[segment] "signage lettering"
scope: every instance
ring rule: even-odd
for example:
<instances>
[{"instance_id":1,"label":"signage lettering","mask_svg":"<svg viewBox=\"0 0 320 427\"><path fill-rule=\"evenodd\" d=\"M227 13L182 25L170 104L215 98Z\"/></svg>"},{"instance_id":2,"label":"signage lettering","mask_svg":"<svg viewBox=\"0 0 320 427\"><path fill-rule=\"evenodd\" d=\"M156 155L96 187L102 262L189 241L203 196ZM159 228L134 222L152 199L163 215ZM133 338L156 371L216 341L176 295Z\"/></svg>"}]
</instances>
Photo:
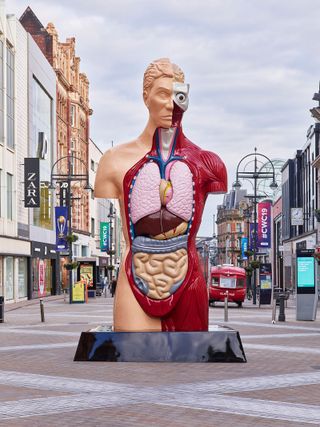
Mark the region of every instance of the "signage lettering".
<instances>
[{"instance_id":1,"label":"signage lettering","mask_svg":"<svg viewBox=\"0 0 320 427\"><path fill-rule=\"evenodd\" d=\"M24 158L24 180L25 188L24 207L31 208L40 207L40 173L39 158Z\"/></svg>"}]
</instances>

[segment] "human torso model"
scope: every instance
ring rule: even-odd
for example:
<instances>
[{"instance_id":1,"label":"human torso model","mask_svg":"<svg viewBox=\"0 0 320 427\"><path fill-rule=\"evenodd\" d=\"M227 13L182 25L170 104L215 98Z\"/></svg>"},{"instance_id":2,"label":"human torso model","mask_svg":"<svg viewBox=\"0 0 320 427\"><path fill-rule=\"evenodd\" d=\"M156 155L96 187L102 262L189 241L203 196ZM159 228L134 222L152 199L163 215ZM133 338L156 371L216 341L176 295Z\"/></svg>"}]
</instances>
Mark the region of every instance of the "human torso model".
<instances>
[{"instance_id":1,"label":"human torso model","mask_svg":"<svg viewBox=\"0 0 320 427\"><path fill-rule=\"evenodd\" d=\"M119 198L124 233L127 244L127 250L119 275L114 308L114 330L120 331L208 331L208 296L205 281L200 268L196 248L195 241L206 199L208 193L219 193L227 191L227 178L224 164L216 154L202 150L187 139L182 132L181 123L182 117L188 106L188 85L184 84L182 71L168 60L162 59L151 64L146 71L144 81L144 99L150 114L147 127L139 138L106 153L100 162L95 187L95 197Z\"/></svg>"}]
</instances>

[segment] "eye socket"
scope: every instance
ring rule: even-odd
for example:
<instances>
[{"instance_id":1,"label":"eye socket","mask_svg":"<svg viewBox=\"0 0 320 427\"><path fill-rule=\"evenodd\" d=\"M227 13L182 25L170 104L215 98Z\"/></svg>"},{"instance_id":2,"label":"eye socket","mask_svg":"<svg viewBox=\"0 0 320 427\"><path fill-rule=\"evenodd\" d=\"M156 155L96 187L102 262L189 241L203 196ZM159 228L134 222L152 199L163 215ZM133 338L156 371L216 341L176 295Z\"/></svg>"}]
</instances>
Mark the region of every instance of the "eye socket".
<instances>
[{"instance_id":1,"label":"eye socket","mask_svg":"<svg viewBox=\"0 0 320 427\"><path fill-rule=\"evenodd\" d=\"M186 100L186 95L184 93L180 92L181 93L177 93L176 98L178 101L182 103L183 102Z\"/></svg>"}]
</instances>

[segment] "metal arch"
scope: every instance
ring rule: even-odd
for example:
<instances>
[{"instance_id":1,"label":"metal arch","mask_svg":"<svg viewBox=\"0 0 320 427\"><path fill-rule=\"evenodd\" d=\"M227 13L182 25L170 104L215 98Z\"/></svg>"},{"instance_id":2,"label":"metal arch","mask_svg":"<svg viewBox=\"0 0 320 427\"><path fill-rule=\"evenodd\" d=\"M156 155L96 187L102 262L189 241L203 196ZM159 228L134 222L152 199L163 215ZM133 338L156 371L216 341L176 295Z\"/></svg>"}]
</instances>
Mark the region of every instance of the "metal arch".
<instances>
[{"instance_id":1,"label":"metal arch","mask_svg":"<svg viewBox=\"0 0 320 427\"><path fill-rule=\"evenodd\" d=\"M51 183L52 179L59 180L60 176L62 180L64 178L71 177L78 178L78 180L89 180L89 174L88 167L85 162L81 159L75 156L71 155L72 156L68 155L61 157L57 160L56 160L51 169L50 178ZM84 165L86 172L86 174L78 174L80 175L74 174L70 174L70 170L68 170L68 174L54 174L53 171L55 167L58 163L64 159L71 159L69 158L75 159L79 161Z\"/></svg>"},{"instance_id":2,"label":"metal arch","mask_svg":"<svg viewBox=\"0 0 320 427\"><path fill-rule=\"evenodd\" d=\"M274 166L270 158L263 154L257 152L255 148L255 152L253 153L251 153L243 157L239 162L237 166L236 173L236 177L238 177L239 173L239 168L242 162L247 158L251 156L255 156L255 158L258 156L265 158L269 163L271 163L273 171L273 178L275 175L275 171ZM248 172L248 174L251 173L258 173L255 171L253 172Z\"/></svg>"}]
</instances>

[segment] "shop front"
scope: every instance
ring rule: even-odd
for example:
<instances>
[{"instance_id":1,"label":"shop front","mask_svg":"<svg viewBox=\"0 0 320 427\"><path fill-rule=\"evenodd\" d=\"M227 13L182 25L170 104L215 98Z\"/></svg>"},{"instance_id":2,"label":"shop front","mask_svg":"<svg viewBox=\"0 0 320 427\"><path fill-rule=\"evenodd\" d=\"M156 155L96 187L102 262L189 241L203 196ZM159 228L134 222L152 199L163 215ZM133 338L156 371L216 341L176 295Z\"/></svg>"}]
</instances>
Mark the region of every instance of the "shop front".
<instances>
[{"instance_id":1,"label":"shop front","mask_svg":"<svg viewBox=\"0 0 320 427\"><path fill-rule=\"evenodd\" d=\"M31 299L39 298L43 296L47 296L59 294L61 292L60 285L58 257L54 245L46 244L39 242L31 242L31 249L32 254L31 265L31 281L29 289L30 297Z\"/></svg>"},{"instance_id":2,"label":"shop front","mask_svg":"<svg viewBox=\"0 0 320 427\"><path fill-rule=\"evenodd\" d=\"M4 297L5 301L9 303L17 302L28 298L28 273L29 269L28 266L30 259L30 242L28 241L19 240L12 238L0 237L0 295Z\"/></svg>"}]
</instances>

